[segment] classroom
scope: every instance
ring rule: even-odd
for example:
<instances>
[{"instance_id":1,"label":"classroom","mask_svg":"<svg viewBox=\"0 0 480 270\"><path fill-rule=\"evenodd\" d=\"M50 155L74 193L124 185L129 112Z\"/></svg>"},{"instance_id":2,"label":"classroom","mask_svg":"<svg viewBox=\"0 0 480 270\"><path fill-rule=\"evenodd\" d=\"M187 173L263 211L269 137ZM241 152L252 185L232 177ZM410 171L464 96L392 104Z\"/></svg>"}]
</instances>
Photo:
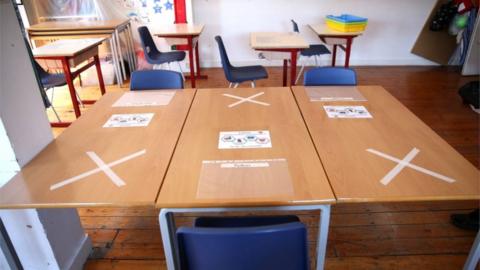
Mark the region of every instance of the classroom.
<instances>
[{"instance_id":1,"label":"classroom","mask_svg":"<svg viewBox=\"0 0 480 270\"><path fill-rule=\"evenodd\" d=\"M480 26L479 0L244 0L0 0L0 270L125 270L133 269L198 270L371 270L410 269L433 270L479 270L480 250Z\"/></svg>"}]
</instances>

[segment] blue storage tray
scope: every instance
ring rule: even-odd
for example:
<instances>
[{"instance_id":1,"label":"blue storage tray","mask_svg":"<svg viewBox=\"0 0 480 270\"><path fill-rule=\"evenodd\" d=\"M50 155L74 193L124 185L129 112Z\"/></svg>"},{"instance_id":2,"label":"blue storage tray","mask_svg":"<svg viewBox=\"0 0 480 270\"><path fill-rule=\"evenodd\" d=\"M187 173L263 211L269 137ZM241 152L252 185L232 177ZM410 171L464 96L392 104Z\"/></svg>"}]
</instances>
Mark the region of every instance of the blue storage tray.
<instances>
[{"instance_id":1,"label":"blue storage tray","mask_svg":"<svg viewBox=\"0 0 480 270\"><path fill-rule=\"evenodd\" d=\"M334 20L341 23L360 23L367 22L367 18L360 17L349 14L343 14L339 16L327 15L327 18Z\"/></svg>"}]
</instances>

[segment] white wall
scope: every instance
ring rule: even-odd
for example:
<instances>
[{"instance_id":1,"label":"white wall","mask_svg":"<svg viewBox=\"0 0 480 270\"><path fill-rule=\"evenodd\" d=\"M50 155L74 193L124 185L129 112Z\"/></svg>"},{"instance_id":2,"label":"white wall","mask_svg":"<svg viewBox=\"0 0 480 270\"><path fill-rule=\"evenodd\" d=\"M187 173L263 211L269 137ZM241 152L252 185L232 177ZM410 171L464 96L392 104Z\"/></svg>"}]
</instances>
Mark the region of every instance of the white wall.
<instances>
[{"instance_id":1,"label":"white wall","mask_svg":"<svg viewBox=\"0 0 480 270\"><path fill-rule=\"evenodd\" d=\"M0 0L0 116L2 120L19 165L22 166L26 164L54 138L52 134L41 97L39 88L28 53L24 38L21 33L19 23L13 10L11 0Z\"/></svg>"},{"instance_id":2,"label":"white wall","mask_svg":"<svg viewBox=\"0 0 480 270\"><path fill-rule=\"evenodd\" d=\"M321 41L308 29L307 24L323 23L324 16L331 14L336 15L344 13L349 13L369 18L369 23L364 36L354 39L351 60L351 65L432 65L433 63L410 53L415 41L436 1L432 0L287 0L192 0L195 23L203 23L207 26L200 40L200 55L202 66L220 66L217 46L214 40L214 35L220 35L224 38L231 61L235 64L243 64L260 63L264 65L280 65L280 62L270 62L258 60L257 53L249 47L249 33L256 31L291 31L290 19L296 20L301 26L300 30L303 36L311 43L317 43ZM343 51L337 59L337 63L343 63ZM326 57L321 61L325 64L330 63L330 58Z\"/></svg>"}]
</instances>

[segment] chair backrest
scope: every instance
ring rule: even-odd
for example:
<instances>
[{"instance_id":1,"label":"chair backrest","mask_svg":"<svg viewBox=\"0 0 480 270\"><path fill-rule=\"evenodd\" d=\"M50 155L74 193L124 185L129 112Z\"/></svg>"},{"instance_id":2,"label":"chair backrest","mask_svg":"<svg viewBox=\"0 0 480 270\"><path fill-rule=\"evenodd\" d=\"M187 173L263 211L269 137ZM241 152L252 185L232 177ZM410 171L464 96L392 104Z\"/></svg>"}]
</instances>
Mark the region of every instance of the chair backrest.
<instances>
[{"instance_id":1,"label":"chair backrest","mask_svg":"<svg viewBox=\"0 0 480 270\"><path fill-rule=\"evenodd\" d=\"M135 71L131 74L130 83L130 90L144 90L167 89L182 89L184 85L183 84L183 79L180 73L172 71L164 70L138 70L140 71Z\"/></svg>"},{"instance_id":2,"label":"chair backrest","mask_svg":"<svg viewBox=\"0 0 480 270\"><path fill-rule=\"evenodd\" d=\"M356 85L357 83L355 70L351 69L338 67L318 67L305 72L304 79L304 85L307 86L337 85Z\"/></svg>"},{"instance_id":3,"label":"chair backrest","mask_svg":"<svg viewBox=\"0 0 480 270\"><path fill-rule=\"evenodd\" d=\"M42 67L37 61L33 60L36 72L37 72L40 77L40 79L43 79L49 76L50 74L42 68Z\"/></svg>"},{"instance_id":4,"label":"chair backrest","mask_svg":"<svg viewBox=\"0 0 480 270\"><path fill-rule=\"evenodd\" d=\"M160 54L160 52L157 48L148 28L149 27L143 26L142 26L138 28L138 30L139 34L145 57L146 57L147 61L154 55Z\"/></svg>"},{"instance_id":5,"label":"chair backrest","mask_svg":"<svg viewBox=\"0 0 480 270\"><path fill-rule=\"evenodd\" d=\"M226 77L228 81L232 81L233 79L232 80L231 70L233 66L231 64L228 57L222 38L220 36L216 36L215 39L218 45L221 59L223 69Z\"/></svg>"},{"instance_id":6,"label":"chair backrest","mask_svg":"<svg viewBox=\"0 0 480 270\"><path fill-rule=\"evenodd\" d=\"M190 228L182 227L177 230L181 269L198 270L225 269L234 270L247 269L251 270L278 269L304 270L309 269L306 227L302 223L298 222L284 224L269 226L234 228L200 228L196 227Z\"/></svg>"},{"instance_id":7,"label":"chair backrest","mask_svg":"<svg viewBox=\"0 0 480 270\"><path fill-rule=\"evenodd\" d=\"M293 31L296 33L300 33L298 25L292 18L291 20L293 27Z\"/></svg>"}]
</instances>

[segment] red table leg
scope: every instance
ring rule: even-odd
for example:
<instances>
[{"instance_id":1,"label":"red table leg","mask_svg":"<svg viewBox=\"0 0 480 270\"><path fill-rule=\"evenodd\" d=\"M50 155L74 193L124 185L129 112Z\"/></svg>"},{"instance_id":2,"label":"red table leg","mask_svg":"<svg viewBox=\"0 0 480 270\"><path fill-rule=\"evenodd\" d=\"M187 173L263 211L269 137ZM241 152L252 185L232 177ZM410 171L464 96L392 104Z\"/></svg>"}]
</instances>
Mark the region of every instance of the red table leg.
<instances>
[{"instance_id":1,"label":"red table leg","mask_svg":"<svg viewBox=\"0 0 480 270\"><path fill-rule=\"evenodd\" d=\"M332 67L336 66L335 65L336 60L337 44L335 44L333 45L332 60Z\"/></svg>"},{"instance_id":2,"label":"red table leg","mask_svg":"<svg viewBox=\"0 0 480 270\"><path fill-rule=\"evenodd\" d=\"M352 41L353 37L347 37L346 40L347 40L346 44L345 53L346 53L345 60L345 67L348 68L349 66L349 62L351 50Z\"/></svg>"},{"instance_id":3,"label":"red table leg","mask_svg":"<svg viewBox=\"0 0 480 270\"><path fill-rule=\"evenodd\" d=\"M191 87L194 88L196 87L195 80L194 60L193 49L193 37L189 36L187 39L188 42L187 47L188 45L188 49L190 68L190 73Z\"/></svg>"},{"instance_id":4,"label":"red table leg","mask_svg":"<svg viewBox=\"0 0 480 270\"><path fill-rule=\"evenodd\" d=\"M69 90L72 103L76 117L76 118L80 117L81 114L78 102L76 95L74 86L73 82L73 78L67 57L62 57L61 61L65 77L68 87Z\"/></svg>"},{"instance_id":5,"label":"red table leg","mask_svg":"<svg viewBox=\"0 0 480 270\"><path fill-rule=\"evenodd\" d=\"M283 66L283 86L286 87L287 85L287 74L288 64L288 60L286 59L284 59Z\"/></svg>"},{"instance_id":6,"label":"red table leg","mask_svg":"<svg viewBox=\"0 0 480 270\"><path fill-rule=\"evenodd\" d=\"M290 81L290 85L293 86L295 85L296 74L297 62L297 58L298 50L292 50L291 53L291 65L290 70L291 68Z\"/></svg>"},{"instance_id":7,"label":"red table leg","mask_svg":"<svg viewBox=\"0 0 480 270\"><path fill-rule=\"evenodd\" d=\"M101 89L101 94L104 95L105 93L105 88L102 71L101 72L101 67L98 55L95 55L94 57L95 67L96 65L97 76L99 81L100 91Z\"/></svg>"}]
</instances>

